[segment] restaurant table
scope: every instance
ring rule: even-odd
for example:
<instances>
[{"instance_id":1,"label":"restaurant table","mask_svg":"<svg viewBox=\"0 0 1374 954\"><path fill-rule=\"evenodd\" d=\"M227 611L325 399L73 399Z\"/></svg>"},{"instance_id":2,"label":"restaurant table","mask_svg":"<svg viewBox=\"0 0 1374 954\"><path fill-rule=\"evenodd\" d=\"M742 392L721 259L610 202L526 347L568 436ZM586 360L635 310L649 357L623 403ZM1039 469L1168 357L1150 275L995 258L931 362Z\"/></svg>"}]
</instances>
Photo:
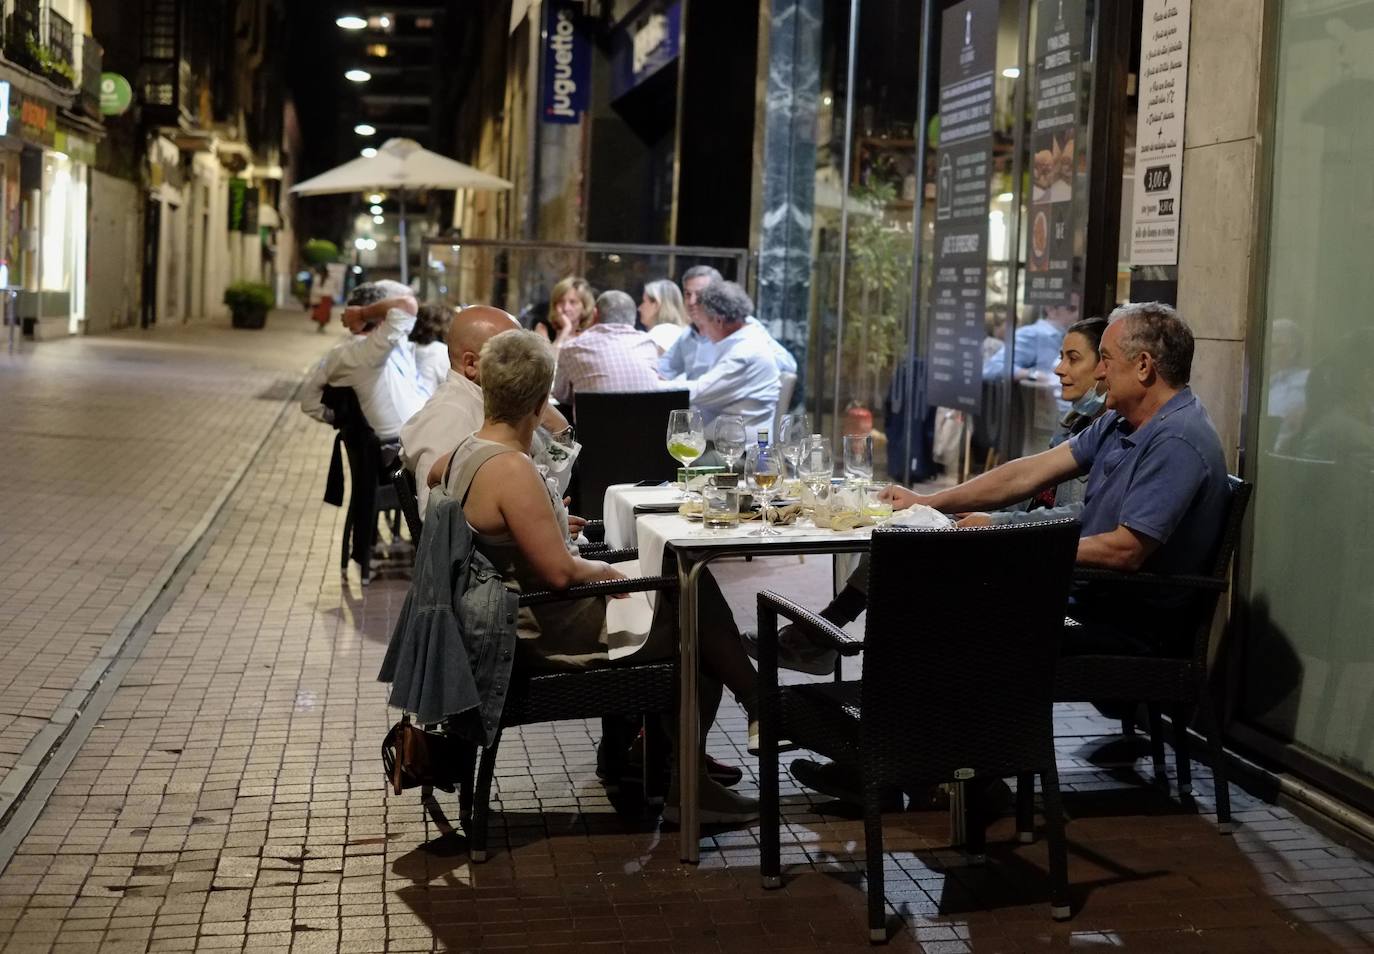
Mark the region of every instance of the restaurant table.
<instances>
[{"instance_id":1,"label":"restaurant table","mask_svg":"<svg viewBox=\"0 0 1374 954\"><path fill-rule=\"evenodd\" d=\"M626 483L611 485L605 492L603 507L604 541L612 549L632 549L637 547L636 510L642 507L661 507L675 503L681 499L681 492L671 485L644 486Z\"/></svg>"},{"instance_id":2,"label":"restaurant table","mask_svg":"<svg viewBox=\"0 0 1374 954\"><path fill-rule=\"evenodd\" d=\"M725 557L861 553L869 550L872 527L840 532L808 526L779 526L779 536L751 536L759 522L743 521L737 530L705 530L700 521L691 521L677 514L641 514L634 519L641 572L649 576L661 574L665 550L670 547L676 557L679 586L679 643L680 667L678 765L680 805L680 858L685 862L699 862L698 775L695 764L700 747L698 594L700 578L712 562Z\"/></svg>"}]
</instances>

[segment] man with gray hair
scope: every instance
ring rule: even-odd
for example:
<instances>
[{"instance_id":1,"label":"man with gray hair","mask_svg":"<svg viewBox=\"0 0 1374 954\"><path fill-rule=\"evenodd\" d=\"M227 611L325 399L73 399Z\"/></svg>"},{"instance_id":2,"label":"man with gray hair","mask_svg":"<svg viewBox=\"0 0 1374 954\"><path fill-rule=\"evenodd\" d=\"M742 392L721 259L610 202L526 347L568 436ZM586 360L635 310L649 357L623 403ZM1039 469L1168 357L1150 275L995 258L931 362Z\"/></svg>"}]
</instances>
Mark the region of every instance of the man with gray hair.
<instances>
[{"instance_id":1,"label":"man with gray hair","mask_svg":"<svg viewBox=\"0 0 1374 954\"><path fill-rule=\"evenodd\" d=\"M754 305L746 292L735 282L711 282L699 295L702 334L712 343L713 363L707 371L689 385L692 407L701 411L708 428L717 417L727 414L742 417L751 436L761 430L772 431L780 389L780 372L766 331L756 322L749 322Z\"/></svg>"},{"instance_id":2,"label":"man with gray hair","mask_svg":"<svg viewBox=\"0 0 1374 954\"><path fill-rule=\"evenodd\" d=\"M328 385L353 388L368 424L383 442L396 440L405 421L424 404L425 396L420 389L413 345L408 339L415 322L418 306L411 288L393 280L358 285L349 296L342 320L353 336L329 352L309 378L301 409L323 420L322 416L313 412L317 391Z\"/></svg>"},{"instance_id":3,"label":"man with gray hair","mask_svg":"<svg viewBox=\"0 0 1374 954\"><path fill-rule=\"evenodd\" d=\"M657 371L658 351L650 335L634 328L637 311L634 300L623 291L611 290L601 294L597 300L594 323L583 332L560 347L552 394L561 403L570 403L577 393L655 391L661 386Z\"/></svg>"},{"instance_id":4,"label":"man with gray hair","mask_svg":"<svg viewBox=\"0 0 1374 954\"><path fill-rule=\"evenodd\" d=\"M699 301L700 294L708 285L725 280L720 272L711 266L697 265L686 270L683 275L682 286L689 326L658 361L659 374L668 381L680 377L689 381L698 379L711 367L715 357L713 345L706 333ZM780 372L796 374L797 369L796 359L767 332L751 313L745 321L764 332Z\"/></svg>"}]
</instances>

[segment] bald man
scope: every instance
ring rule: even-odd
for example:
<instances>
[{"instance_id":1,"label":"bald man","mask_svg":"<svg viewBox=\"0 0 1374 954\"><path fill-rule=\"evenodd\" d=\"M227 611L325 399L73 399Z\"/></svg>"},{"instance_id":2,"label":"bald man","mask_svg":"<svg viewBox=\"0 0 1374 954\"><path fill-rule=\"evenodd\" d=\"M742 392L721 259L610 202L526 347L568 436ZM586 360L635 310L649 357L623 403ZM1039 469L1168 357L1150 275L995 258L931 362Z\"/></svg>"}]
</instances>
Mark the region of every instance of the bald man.
<instances>
[{"instance_id":1,"label":"bald man","mask_svg":"<svg viewBox=\"0 0 1374 954\"><path fill-rule=\"evenodd\" d=\"M482 426L484 415L479 360L481 348L494 334L520 327L518 321L505 311L491 306L478 305L463 309L453 318L448 337L450 368L447 377L421 409L410 418L401 430L402 460L416 475L420 512L424 514L429 494L429 475L436 462ZM556 410L550 409L543 426L555 433L567 427L567 422Z\"/></svg>"}]
</instances>

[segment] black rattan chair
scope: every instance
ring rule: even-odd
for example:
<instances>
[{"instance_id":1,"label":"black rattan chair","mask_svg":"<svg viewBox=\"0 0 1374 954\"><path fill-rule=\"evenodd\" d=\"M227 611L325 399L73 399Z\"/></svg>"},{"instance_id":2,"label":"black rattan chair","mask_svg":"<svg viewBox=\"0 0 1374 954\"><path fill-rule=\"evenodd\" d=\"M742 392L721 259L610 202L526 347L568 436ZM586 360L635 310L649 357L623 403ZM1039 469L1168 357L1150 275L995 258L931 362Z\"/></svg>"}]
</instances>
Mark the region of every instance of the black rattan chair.
<instances>
[{"instance_id":1,"label":"black rattan chair","mask_svg":"<svg viewBox=\"0 0 1374 954\"><path fill-rule=\"evenodd\" d=\"M669 411L689 407L689 392L683 389L647 392L613 392L578 394L573 411L579 441L583 447L577 463L578 496L577 513L588 518L602 519L605 490L612 484L653 480L673 480L676 474L677 463L666 453L665 438Z\"/></svg>"},{"instance_id":2,"label":"black rattan chair","mask_svg":"<svg viewBox=\"0 0 1374 954\"><path fill-rule=\"evenodd\" d=\"M1056 671L1054 694L1055 702L1109 702L1145 703L1149 716L1155 777L1167 785L1160 710L1167 708L1172 719L1179 793L1187 797L1192 785L1187 726L1193 713L1198 711L1207 741L1215 781L1217 818L1223 832L1230 831L1230 801L1217 705L1221 687L1211 688L1207 662L1213 620L1221 594L1228 589L1228 573L1240 535L1253 485L1233 476L1229 480L1231 494L1221 538L1207 575L1162 575L1151 573L1126 573L1084 568L1075 571L1075 580L1119 586L1181 589L1194 594L1191 652L1184 658L1101 655L1063 655ZM1028 830L1024 823L1030 797L1029 779L1018 782L1018 811L1023 820L1020 828L1024 839ZM1161 633L1159 643L1166 644L1167 633Z\"/></svg>"},{"instance_id":3,"label":"black rattan chair","mask_svg":"<svg viewBox=\"0 0 1374 954\"><path fill-rule=\"evenodd\" d=\"M423 524L418 505L415 477L398 457L390 469L389 481L397 499L399 508L405 520L412 541L418 546L421 536Z\"/></svg>"},{"instance_id":4,"label":"black rattan chair","mask_svg":"<svg viewBox=\"0 0 1374 954\"><path fill-rule=\"evenodd\" d=\"M370 582L372 549L377 537L377 521L380 514L388 514L393 538L399 534L399 504L385 462L396 450L382 443L367 421L352 388L330 386L325 389L324 402L333 413L333 421L347 458L350 484L342 544L341 571L346 576L350 558L359 564L361 582L365 585Z\"/></svg>"},{"instance_id":5,"label":"black rattan chair","mask_svg":"<svg viewBox=\"0 0 1374 954\"><path fill-rule=\"evenodd\" d=\"M482 750L473 796L461 795L459 799L472 805L471 824L467 831L470 858L477 863L487 861L487 836L490 792L502 730L534 723L603 717L675 712L677 703L678 667L676 659L566 672L513 673L500 724L492 744ZM521 607L620 593L676 589L677 578L660 576L581 585L557 592L530 592L521 595ZM612 563L635 559L637 550L599 552L597 559Z\"/></svg>"},{"instance_id":6,"label":"black rattan chair","mask_svg":"<svg viewBox=\"0 0 1374 954\"><path fill-rule=\"evenodd\" d=\"M886 941L881 800L884 790L924 791L938 783L1009 777L1029 770L1041 775L1050 845L1051 905L1055 918L1068 918L1067 865L1054 752L1051 689L1078 538L1077 521L1057 521L1034 525L944 530L883 528L873 531L867 625L862 643L779 595L767 592L758 594L761 713L761 868L765 888L781 886L777 739L783 738L857 769L864 799L870 941ZM845 655L865 654L862 680L778 686L776 634L780 615ZM986 823L971 812L968 827L971 849L980 852ZM934 598L912 605L924 582Z\"/></svg>"}]
</instances>

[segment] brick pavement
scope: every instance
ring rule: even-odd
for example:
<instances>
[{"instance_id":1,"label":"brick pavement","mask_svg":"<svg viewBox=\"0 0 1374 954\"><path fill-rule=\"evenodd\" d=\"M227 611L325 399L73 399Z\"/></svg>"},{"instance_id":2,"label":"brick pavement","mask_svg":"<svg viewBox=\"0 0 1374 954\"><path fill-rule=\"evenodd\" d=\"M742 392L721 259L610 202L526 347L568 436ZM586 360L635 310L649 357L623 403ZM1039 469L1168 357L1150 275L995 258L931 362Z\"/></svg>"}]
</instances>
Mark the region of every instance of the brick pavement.
<instances>
[{"instance_id":1,"label":"brick pavement","mask_svg":"<svg viewBox=\"0 0 1374 954\"><path fill-rule=\"evenodd\" d=\"M0 951L295 951L566 950L668 954L674 952L865 950L861 823L828 815L786 779L785 889L760 890L755 827L713 831L696 870L677 864L676 836L641 809L614 812L593 776L595 727L579 722L512 731L502 744L489 863L472 866L458 841L437 840L412 794L390 796L381 779L377 745L392 717L374 677L406 583L383 578L365 589L339 579L334 558L341 513L318 503L329 433L294 414L281 420L237 492L201 561L62 779L41 818L0 879ZM1009 819L994 826L990 864L972 869L947 849L947 818L935 812L889 816L886 867L894 949L934 952L1122 948L1144 952L1374 950L1374 866L1277 808L1235 791L1239 834L1220 836L1211 813L1209 775L1198 766L1198 814L1139 784L1149 759L1098 739L1106 725L1081 708L1064 708L1059 722L1077 917L1064 925L1049 921L1044 886L1045 844L1014 845ZM826 577L823 562L727 566L725 590L747 623L752 593L762 584L801 594ZM728 706L710 748L748 768L740 712Z\"/></svg>"}]
</instances>

